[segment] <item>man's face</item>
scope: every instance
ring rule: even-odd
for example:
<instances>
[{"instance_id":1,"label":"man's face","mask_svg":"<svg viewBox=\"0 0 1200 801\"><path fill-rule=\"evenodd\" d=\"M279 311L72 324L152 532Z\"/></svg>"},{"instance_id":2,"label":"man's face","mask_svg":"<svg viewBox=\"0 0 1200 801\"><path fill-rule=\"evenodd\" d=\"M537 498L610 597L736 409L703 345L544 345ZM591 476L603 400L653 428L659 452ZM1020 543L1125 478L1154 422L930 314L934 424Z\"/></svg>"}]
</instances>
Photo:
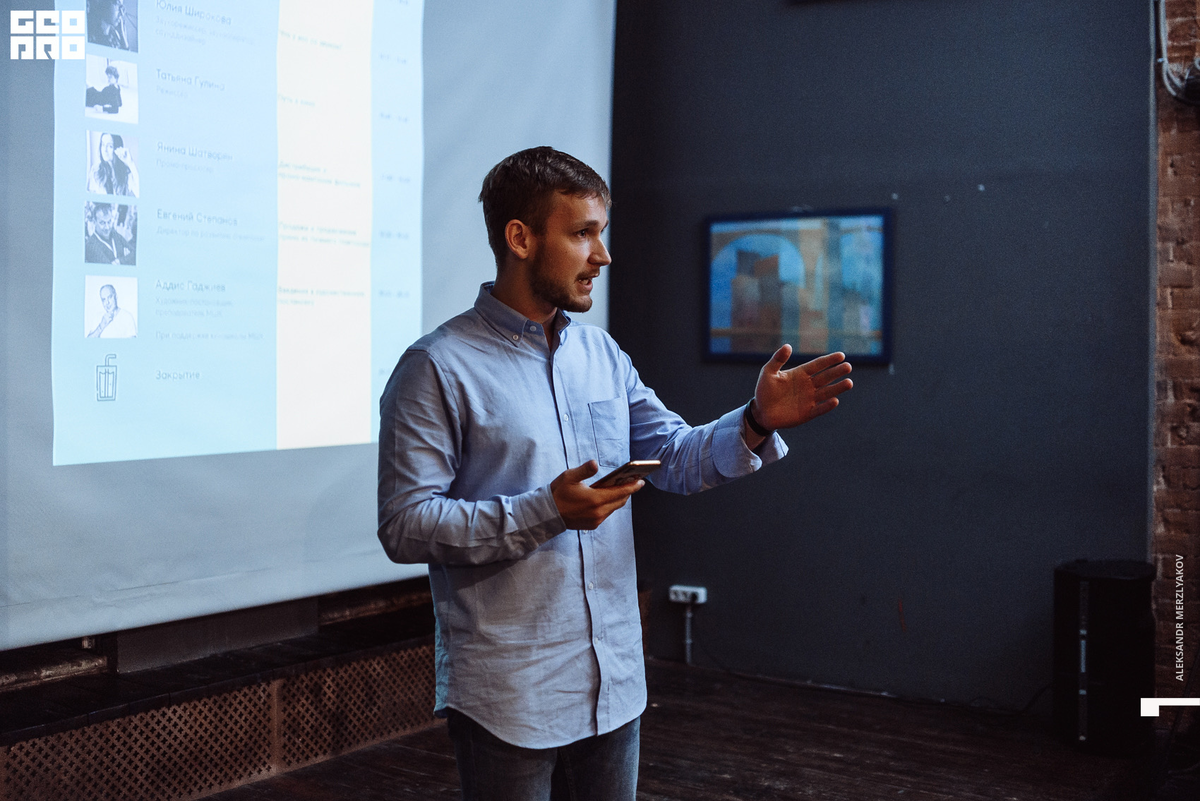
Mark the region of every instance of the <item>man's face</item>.
<instances>
[{"instance_id":1,"label":"man's face","mask_svg":"<svg viewBox=\"0 0 1200 801\"><path fill-rule=\"evenodd\" d=\"M104 308L107 313L112 313L117 307L115 291L111 286L106 285L100 289L100 298Z\"/></svg>"},{"instance_id":2,"label":"man's face","mask_svg":"<svg viewBox=\"0 0 1200 801\"><path fill-rule=\"evenodd\" d=\"M112 231L113 218L112 213L108 211L98 210L95 214L94 219L95 233L102 239L108 239Z\"/></svg>"},{"instance_id":3,"label":"man's face","mask_svg":"<svg viewBox=\"0 0 1200 801\"><path fill-rule=\"evenodd\" d=\"M599 236L608 224L606 205L599 197L584 197L555 193L552 208L541 235L535 235L536 247L530 262L530 286L535 297L548 305L570 312L586 312L592 307L592 279L600 275L600 268L611 263L611 258Z\"/></svg>"},{"instance_id":4,"label":"man's face","mask_svg":"<svg viewBox=\"0 0 1200 801\"><path fill-rule=\"evenodd\" d=\"M107 26L114 25L119 20L122 10L123 3L119 0L100 0L99 7L100 20Z\"/></svg>"}]
</instances>

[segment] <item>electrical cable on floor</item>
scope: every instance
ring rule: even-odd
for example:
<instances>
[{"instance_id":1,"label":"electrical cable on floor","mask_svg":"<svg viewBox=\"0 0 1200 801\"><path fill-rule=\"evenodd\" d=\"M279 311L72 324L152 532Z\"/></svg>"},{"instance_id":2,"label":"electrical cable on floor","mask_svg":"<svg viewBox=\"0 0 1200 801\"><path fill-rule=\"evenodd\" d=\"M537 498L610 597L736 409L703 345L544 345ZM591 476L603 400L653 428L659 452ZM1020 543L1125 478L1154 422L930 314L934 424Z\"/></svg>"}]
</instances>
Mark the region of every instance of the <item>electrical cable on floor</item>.
<instances>
[{"instance_id":1,"label":"electrical cable on floor","mask_svg":"<svg viewBox=\"0 0 1200 801\"><path fill-rule=\"evenodd\" d=\"M991 701L981 697L966 703L906 697L887 692L873 691L817 683L809 681L792 680L741 672L729 668L710 652L701 638L697 636L697 617L689 622L689 634L692 645L698 647L708 659L714 663L720 671L735 677L762 682L810 688L832 690L847 693L887 699L910 705L943 708L953 708L994 717L1017 718L1027 715L1043 694L1052 687L1052 683L1047 684L1038 690L1020 710L972 706L978 701Z\"/></svg>"},{"instance_id":2,"label":"electrical cable on floor","mask_svg":"<svg viewBox=\"0 0 1200 801\"><path fill-rule=\"evenodd\" d=\"M692 652L693 639L692 626L694 609L694 603L689 601L686 606L685 619L685 663L689 666L693 665Z\"/></svg>"},{"instance_id":3,"label":"electrical cable on floor","mask_svg":"<svg viewBox=\"0 0 1200 801\"><path fill-rule=\"evenodd\" d=\"M1002 707L993 699L981 696L971 700L965 705L969 710L983 712L992 715L1018 717L1027 715L1043 694L1052 688L1054 682L1050 682L1038 690L1022 708L1018 710L1006 709ZM987 702L994 706L983 706L981 702Z\"/></svg>"}]
</instances>

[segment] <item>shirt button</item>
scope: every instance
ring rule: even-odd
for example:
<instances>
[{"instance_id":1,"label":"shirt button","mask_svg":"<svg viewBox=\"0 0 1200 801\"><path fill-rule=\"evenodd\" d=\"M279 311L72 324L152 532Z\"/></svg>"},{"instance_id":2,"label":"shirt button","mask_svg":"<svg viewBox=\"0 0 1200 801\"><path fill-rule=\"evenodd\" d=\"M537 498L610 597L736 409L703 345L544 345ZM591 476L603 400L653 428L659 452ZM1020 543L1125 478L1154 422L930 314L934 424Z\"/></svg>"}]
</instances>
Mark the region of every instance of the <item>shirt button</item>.
<instances>
[{"instance_id":1,"label":"shirt button","mask_svg":"<svg viewBox=\"0 0 1200 801\"><path fill-rule=\"evenodd\" d=\"M518 341L519 339L519 335L515 334L511 336L514 341Z\"/></svg>"},{"instance_id":2,"label":"shirt button","mask_svg":"<svg viewBox=\"0 0 1200 801\"><path fill-rule=\"evenodd\" d=\"M563 420L568 420L569 418L569 414L565 413L562 416Z\"/></svg>"},{"instance_id":3,"label":"shirt button","mask_svg":"<svg viewBox=\"0 0 1200 801\"><path fill-rule=\"evenodd\" d=\"M590 582L589 582L587 586L588 589L590 590L594 589L594 583Z\"/></svg>"}]
</instances>

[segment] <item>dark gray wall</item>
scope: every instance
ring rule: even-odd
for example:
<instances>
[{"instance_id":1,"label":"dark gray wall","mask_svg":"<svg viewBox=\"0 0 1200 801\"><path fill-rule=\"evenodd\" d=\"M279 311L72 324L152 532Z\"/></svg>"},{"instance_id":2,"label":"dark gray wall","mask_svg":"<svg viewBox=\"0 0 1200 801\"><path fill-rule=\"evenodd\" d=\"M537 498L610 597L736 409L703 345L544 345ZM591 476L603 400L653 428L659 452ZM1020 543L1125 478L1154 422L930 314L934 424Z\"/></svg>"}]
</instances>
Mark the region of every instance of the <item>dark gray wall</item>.
<instances>
[{"instance_id":1,"label":"dark gray wall","mask_svg":"<svg viewBox=\"0 0 1200 801\"><path fill-rule=\"evenodd\" d=\"M850 0L794 4L775 0L664 0L618 4L613 159L611 330L664 401L694 423L711 419L751 396L758 368L702 362L705 266L700 228L709 214L883 205L895 208L894 365L856 369L856 387L833 414L784 435L792 454L750 479L689 499L646 490L634 502L642 578L655 586L651 653L681 659L682 612L664 601L669 583L704 584L711 596L696 618L697 661L798 679L960 701L984 696L1010 706L1022 703L1049 681L1052 569L1073 558L1144 558L1147 552L1152 368L1152 105L1150 4L1115 0Z\"/></svg>"}]
</instances>

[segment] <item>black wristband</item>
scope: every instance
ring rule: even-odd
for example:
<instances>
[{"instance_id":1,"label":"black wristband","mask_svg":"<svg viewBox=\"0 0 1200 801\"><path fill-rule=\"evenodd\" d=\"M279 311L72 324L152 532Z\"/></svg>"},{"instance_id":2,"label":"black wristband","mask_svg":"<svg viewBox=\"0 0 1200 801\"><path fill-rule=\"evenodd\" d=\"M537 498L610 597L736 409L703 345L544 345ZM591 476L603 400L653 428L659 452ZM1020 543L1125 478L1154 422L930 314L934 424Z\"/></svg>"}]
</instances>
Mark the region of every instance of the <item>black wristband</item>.
<instances>
[{"instance_id":1,"label":"black wristband","mask_svg":"<svg viewBox=\"0 0 1200 801\"><path fill-rule=\"evenodd\" d=\"M751 407L753 399L746 404L743 417L748 427L756 434L764 438L772 435L772 430L763 428L754 417Z\"/></svg>"}]
</instances>

